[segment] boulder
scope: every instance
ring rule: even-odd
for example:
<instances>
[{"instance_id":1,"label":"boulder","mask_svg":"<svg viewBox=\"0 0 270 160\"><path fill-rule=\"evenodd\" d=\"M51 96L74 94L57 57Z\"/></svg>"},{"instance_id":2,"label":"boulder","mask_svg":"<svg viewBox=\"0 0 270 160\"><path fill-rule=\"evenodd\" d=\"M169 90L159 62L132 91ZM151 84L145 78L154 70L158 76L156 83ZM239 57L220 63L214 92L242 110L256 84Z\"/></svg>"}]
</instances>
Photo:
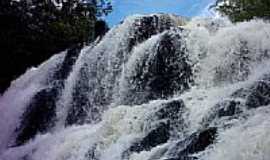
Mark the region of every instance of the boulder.
<instances>
[{"instance_id":1,"label":"boulder","mask_svg":"<svg viewBox=\"0 0 270 160\"><path fill-rule=\"evenodd\" d=\"M151 119L153 122L151 123L157 123L145 136L136 142L131 145L128 150L123 153L123 157L127 157L133 152L135 152L148 151L157 146L166 143L170 138L175 128L176 127L180 127L179 124L183 125L184 121L181 116L185 110L185 106L182 100L175 100L164 104L163 103L161 108L157 111L156 111Z\"/></svg>"},{"instance_id":2,"label":"boulder","mask_svg":"<svg viewBox=\"0 0 270 160\"><path fill-rule=\"evenodd\" d=\"M181 93L189 89L191 83L193 82L192 77L192 67L189 62L188 56L183 43L180 29L174 29L176 30L167 31L161 35L159 39L155 42L151 42L151 38L148 42L155 43L151 48L146 48L138 49L131 58L130 62L127 63L129 70L124 73L123 74L122 82L120 84L120 104L132 105L137 104L142 104L154 99L158 99L167 98L174 95L176 92Z\"/></svg>"},{"instance_id":3,"label":"boulder","mask_svg":"<svg viewBox=\"0 0 270 160\"><path fill-rule=\"evenodd\" d=\"M61 66L54 74L49 83L47 87L38 92L32 99L29 105L27 106L25 111L21 117L21 122L19 126L16 130L17 136L16 141L16 145L20 145L26 142L30 139L34 137L38 133L44 133L53 127L54 123L56 119L56 102L61 93L64 86L64 81L68 76L72 69L72 67L76 60L80 52L80 46L76 46L67 51L64 61Z\"/></svg>"},{"instance_id":4,"label":"boulder","mask_svg":"<svg viewBox=\"0 0 270 160\"><path fill-rule=\"evenodd\" d=\"M20 145L23 144L33 137L38 133L43 133L53 126L56 117L55 108L56 110L55 101L55 97L57 96L58 92L55 88L48 88L43 90L42 90L35 95L31 103L23 114L21 118L22 119L20 125L16 130L17 134L16 145Z\"/></svg>"},{"instance_id":5,"label":"boulder","mask_svg":"<svg viewBox=\"0 0 270 160\"><path fill-rule=\"evenodd\" d=\"M250 93L247 97L246 102L246 106L247 104L248 108L256 108L262 106L269 105L270 103L270 79L266 80L260 80L253 85L250 89L251 92Z\"/></svg>"},{"instance_id":6,"label":"boulder","mask_svg":"<svg viewBox=\"0 0 270 160\"><path fill-rule=\"evenodd\" d=\"M182 17L166 14L152 14L154 15L149 15L143 16L136 18L132 26L134 31L134 34L130 40L129 47L129 51L137 44L142 42L148 39L153 35L155 35L159 33L161 33L166 30L168 30L172 27L176 27L184 24L186 20Z\"/></svg>"},{"instance_id":7,"label":"boulder","mask_svg":"<svg viewBox=\"0 0 270 160\"><path fill-rule=\"evenodd\" d=\"M256 108L262 106L269 105L270 103L270 75L268 74L266 74L264 75L248 87L244 88L242 88L233 93L231 97L234 98L239 98L244 100L246 105L247 109Z\"/></svg>"},{"instance_id":8,"label":"boulder","mask_svg":"<svg viewBox=\"0 0 270 160\"><path fill-rule=\"evenodd\" d=\"M214 143L217 136L217 128L213 127L214 128L208 128L203 130L197 131L199 132L194 133L184 140L182 141L177 142L166 154L166 157L172 157L164 160L191 160L198 159L195 157L191 155L194 154L204 150L209 146Z\"/></svg>"},{"instance_id":9,"label":"boulder","mask_svg":"<svg viewBox=\"0 0 270 160\"><path fill-rule=\"evenodd\" d=\"M212 123L220 122L218 120L223 118L228 119L236 118L242 113L243 105L240 101L232 99L229 100L225 100L217 104L212 108L207 116L203 118L202 122L202 126L204 127L208 127L211 125L217 125Z\"/></svg>"}]
</instances>

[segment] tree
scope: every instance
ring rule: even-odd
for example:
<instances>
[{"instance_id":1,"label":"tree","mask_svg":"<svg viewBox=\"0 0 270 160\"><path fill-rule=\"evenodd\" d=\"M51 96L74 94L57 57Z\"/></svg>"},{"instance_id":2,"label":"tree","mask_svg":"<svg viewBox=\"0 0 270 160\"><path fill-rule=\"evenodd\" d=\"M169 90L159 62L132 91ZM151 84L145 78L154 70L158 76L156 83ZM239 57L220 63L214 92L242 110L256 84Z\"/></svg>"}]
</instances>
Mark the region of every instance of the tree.
<instances>
[{"instance_id":1,"label":"tree","mask_svg":"<svg viewBox=\"0 0 270 160\"><path fill-rule=\"evenodd\" d=\"M232 21L232 22L236 22L250 20L255 18L270 19L270 1L268 0L217 0L214 6L218 12L219 11L222 15L225 15L229 17Z\"/></svg>"},{"instance_id":2,"label":"tree","mask_svg":"<svg viewBox=\"0 0 270 160\"><path fill-rule=\"evenodd\" d=\"M105 32L96 27L102 24L107 31L106 23L101 23L100 22L99 17L107 14L112 11L112 7L110 1L106 0L23 0L0 0L0 50L0 93L9 86L9 82L17 77L24 72L28 68L39 64L47 59L54 54L66 49L74 45L82 46L93 41L96 37Z\"/></svg>"}]
</instances>

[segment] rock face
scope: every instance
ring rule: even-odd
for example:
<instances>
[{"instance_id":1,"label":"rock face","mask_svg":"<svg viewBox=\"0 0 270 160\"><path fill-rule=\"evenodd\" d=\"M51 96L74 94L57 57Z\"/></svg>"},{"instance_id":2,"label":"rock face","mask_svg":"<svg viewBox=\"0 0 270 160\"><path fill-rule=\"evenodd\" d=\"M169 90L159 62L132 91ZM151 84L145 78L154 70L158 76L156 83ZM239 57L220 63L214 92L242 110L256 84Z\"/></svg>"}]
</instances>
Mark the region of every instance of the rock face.
<instances>
[{"instance_id":1,"label":"rock face","mask_svg":"<svg viewBox=\"0 0 270 160\"><path fill-rule=\"evenodd\" d=\"M270 94L269 89L270 91L270 85L269 80L270 82L270 76L268 75L267 75L264 77L253 85L252 85L250 89L251 91L249 95L247 96L246 105L250 108L256 108L262 106L269 105L270 103Z\"/></svg>"},{"instance_id":2,"label":"rock face","mask_svg":"<svg viewBox=\"0 0 270 160\"><path fill-rule=\"evenodd\" d=\"M192 156L192 154L197 153L206 149L209 145L213 144L217 135L217 128L208 128L193 134L187 138L183 141L177 142L173 148L169 150L166 157L171 157L173 158L168 158L165 160L193 160L198 158Z\"/></svg>"},{"instance_id":3,"label":"rock face","mask_svg":"<svg viewBox=\"0 0 270 160\"><path fill-rule=\"evenodd\" d=\"M113 102L114 92L115 88L118 88L118 78L120 77L122 66L128 59L127 58L133 54L132 50L139 44L153 36L178 25L184 24L186 20L177 18L176 16L159 14L155 15L135 17L130 20L125 21L121 26L112 31L87 52L93 52L92 55L81 55L80 46L75 46L67 51L66 55L62 64L55 72L47 86L36 94L24 113L21 117L22 123L16 130L18 135L17 144L22 144L32 138L38 133L42 133L46 132L55 125L59 118L56 114L57 106L65 101L69 101L69 104L62 104L66 111L64 126L83 124L86 122L95 123L101 120L101 115L106 106ZM180 88L184 90L188 88L188 82L191 76L191 70L189 66L186 62L187 58L184 50L178 50L176 45L181 45L179 38L181 38L177 31L172 31L162 35L162 39L158 44L157 53L153 52L154 57L150 58L144 57L144 66L137 66L138 71L133 79L138 88L133 92L140 92L147 88L148 95L139 103L146 102L152 99L159 98L164 98ZM116 41L116 48L112 51L110 46L108 47L107 41ZM70 92L69 100L63 99L63 95L66 91ZM118 34L124 29L125 34L121 35L123 39L119 39ZM141 71L138 67L142 69L149 69L146 74ZM183 80L183 85L178 86L177 81ZM70 76L74 76L74 79L70 81L66 80ZM80 64L74 68L74 72L72 72L75 63ZM136 104L130 103L122 102L119 104ZM181 65L176 63L181 60ZM182 76L178 74L185 72ZM81 60L77 58L81 56ZM65 89L70 86L70 89Z\"/></svg>"},{"instance_id":4,"label":"rock face","mask_svg":"<svg viewBox=\"0 0 270 160\"><path fill-rule=\"evenodd\" d=\"M153 35L155 35L159 33L161 33L166 30L168 30L172 27L174 27L182 25L186 22L185 21L184 19L179 19L178 17L171 15L165 15L159 14L161 15L144 16L135 20L132 26L133 26L134 30L134 34L130 40L129 46L129 50L130 52L132 48L133 50L134 45L142 42L148 39Z\"/></svg>"},{"instance_id":5,"label":"rock face","mask_svg":"<svg viewBox=\"0 0 270 160\"><path fill-rule=\"evenodd\" d=\"M53 88L49 88L41 91L36 94L33 98L34 99L22 116L22 120L21 125L17 130L18 134L17 141L17 145L20 145L24 143L28 140L32 138L38 133L43 133L47 131L47 129L52 127L55 120L56 115L55 111L56 107L54 102L57 95L57 90Z\"/></svg>"},{"instance_id":6,"label":"rock face","mask_svg":"<svg viewBox=\"0 0 270 160\"><path fill-rule=\"evenodd\" d=\"M269 88L270 90L270 86L269 84L270 78L269 73L267 73L258 78L258 80L254 82L250 85L248 87L242 88L233 93L231 97L235 98L242 99L241 105L242 104L248 109L252 109L260 107L269 105L270 103L270 98L269 100L270 95ZM239 101L238 106L240 103Z\"/></svg>"},{"instance_id":7,"label":"rock face","mask_svg":"<svg viewBox=\"0 0 270 160\"><path fill-rule=\"evenodd\" d=\"M182 44L181 29L174 28L173 30L167 31L160 35L160 38L157 40L154 38L147 41L144 45L140 46L134 51L133 56L135 58L130 60L127 65L127 71L123 73L122 83L120 82L121 89L120 90L120 104L141 104L149 101L150 100L168 97L173 95L175 92L181 93L189 88L192 82L192 68L189 62L187 53L185 49L185 44ZM149 48L143 48L145 44L149 44Z\"/></svg>"},{"instance_id":8,"label":"rock face","mask_svg":"<svg viewBox=\"0 0 270 160\"><path fill-rule=\"evenodd\" d=\"M158 14L156 15L134 17L123 22L123 24L110 31L97 46L92 49L93 55L88 55L90 58L86 56L85 59L90 59L91 62L87 61L83 63L79 72L78 78L73 91L73 99L67 116L66 125L81 124L87 121L100 121L101 116L100 109L109 105L115 101L115 97L119 96L118 92L121 74L124 74L124 66L134 55L133 51L137 46L146 41L152 36L160 33L178 25L183 25L186 20L170 15L166 15ZM181 37L172 31L164 35L161 42L159 42L159 48L154 59L148 59L147 54L143 61L146 62L150 60L151 67L148 74L144 75L141 71L148 68L147 63L143 66L137 66L137 74L133 81L141 81L142 85L137 83L139 90L134 90L134 92L142 92L146 87L150 87L150 95L142 102L158 97L163 98L167 95L171 95L177 88L173 91L168 90L177 86L179 86L175 84L177 80L186 78L187 79L191 77L189 74L190 69L187 63L185 62L186 58L183 51L179 51L176 46L181 44L179 39L178 42L173 42ZM128 100L119 101L115 102L121 105L122 104L138 104L143 102L134 103L127 103ZM171 87L166 89L165 83L165 81L170 80ZM184 82L182 86L183 90L188 88L188 82ZM181 77L177 74L183 70L187 73ZM176 61L181 59L184 63L177 66ZM140 76L144 76L142 80L138 79ZM178 56L179 52L183 55ZM159 94L155 96L154 92ZM151 52L155 52L154 48ZM143 50L140 54L144 54ZM181 69L181 71L177 71L177 69ZM114 42L113 44L107 44ZM89 114L91 118L89 120ZM160 65L157 69L156 67Z\"/></svg>"},{"instance_id":9,"label":"rock face","mask_svg":"<svg viewBox=\"0 0 270 160\"><path fill-rule=\"evenodd\" d=\"M21 118L21 122L20 126L16 129L18 134L16 142L17 145L20 145L32 138L38 133L44 133L54 126L54 123L56 119L56 103L57 99L61 93L62 88L63 90L64 81L68 76L71 71L72 67L76 60L80 52L80 47L76 46L70 49L67 53L62 64L52 77L53 81L47 82L49 83L48 88L43 89L36 94L24 113Z\"/></svg>"},{"instance_id":10,"label":"rock face","mask_svg":"<svg viewBox=\"0 0 270 160\"><path fill-rule=\"evenodd\" d=\"M152 118L148 120L152 122L150 123L155 123L154 127L151 129L149 131L144 137L131 145L128 150L126 150L123 154L123 159L128 158L129 155L134 152L149 151L153 148L159 145L164 144L169 140L172 135L171 135L175 129L179 129L184 128L184 121L182 117L182 116L186 109L183 101L181 100L175 100L173 101L162 104L162 107L153 114Z\"/></svg>"}]
</instances>

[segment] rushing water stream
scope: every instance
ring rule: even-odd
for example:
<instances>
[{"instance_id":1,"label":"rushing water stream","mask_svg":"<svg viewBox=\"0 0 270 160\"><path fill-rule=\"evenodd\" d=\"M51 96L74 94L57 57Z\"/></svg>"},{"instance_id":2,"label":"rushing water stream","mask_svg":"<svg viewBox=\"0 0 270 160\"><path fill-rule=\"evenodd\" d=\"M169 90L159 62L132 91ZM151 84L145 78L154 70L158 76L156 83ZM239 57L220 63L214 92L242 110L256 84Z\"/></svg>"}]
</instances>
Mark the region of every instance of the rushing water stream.
<instances>
[{"instance_id":1,"label":"rushing water stream","mask_svg":"<svg viewBox=\"0 0 270 160\"><path fill-rule=\"evenodd\" d=\"M196 160L270 160L270 24L259 20L234 24L222 19L194 19L189 21L184 18L172 15L160 14L152 15L137 15L129 17L121 24L113 28L100 40L80 50L74 48L58 54L52 57L37 68L30 69L23 75L12 83L10 87L0 98L0 160Z\"/></svg>"}]
</instances>

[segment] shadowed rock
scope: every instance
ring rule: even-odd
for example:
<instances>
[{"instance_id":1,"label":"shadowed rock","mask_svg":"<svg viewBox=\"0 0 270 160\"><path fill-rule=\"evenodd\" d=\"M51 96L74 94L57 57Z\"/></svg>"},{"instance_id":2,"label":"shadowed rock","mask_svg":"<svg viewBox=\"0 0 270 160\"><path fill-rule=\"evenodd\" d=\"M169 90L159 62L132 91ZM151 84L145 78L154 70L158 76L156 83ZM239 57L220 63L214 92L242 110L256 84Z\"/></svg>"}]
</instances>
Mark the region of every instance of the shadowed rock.
<instances>
[{"instance_id":1,"label":"shadowed rock","mask_svg":"<svg viewBox=\"0 0 270 160\"><path fill-rule=\"evenodd\" d=\"M129 149L123 153L123 157L127 157L131 154L129 153L135 152L148 151L152 149L152 148L165 143L169 140L172 135L171 134L175 127L179 127L180 128L179 124L183 125L184 124L183 120L181 116L184 112L185 108L184 104L182 100L176 100L161 105L163 106L156 112L153 114L154 119L150 119L154 121L153 123L157 123L158 122L154 128L147 133L145 137L131 145Z\"/></svg>"},{"instance_id":2,"label":"shadowed rock","mask_svg":"<svg viewBox=\"0 0 270 160\"><path fill-rule=\"evenodd\" d=\"M27 109L24 113L22 117L21 125L20 126L17 130L18 134L16 142L17 145L20 145L24 143L35 136L38 133L43 133L53 126L56 114L55 111L56 108L55 103L55 98L58 94L56 89L54 88L49 88L41 91L36 94L33 98L33 100Z\"/></svg>"},{"instance_id":3,"label":"shadowed rock","mask_svg":"<svg viewBox=\"0 0 270 160\"><path fill-rule=\"evenodd\" d=\"M128 70L124 75L123 82L121 83L122 87L120 91L120 104L125 104L129 105L136 104L141 104L149 101L155 99L166 98L175 94L176 92L181 93L187 90L192 82L192 68L189 62L187 53L181 40L181 35L179 29L174 29L176 30L169 31L161 35L160 41L156 42L156 44L153 49L145 48L151 51L146 51L142 50L133 54L137 54L137 60L131 61L129 65L135 67ZM140 52L145 52L145 54L141 54Z\"/></svg>"},{"instance_id":4,"label":"shadowed rock","mask_svg":"<svg viewBox=\"0 0 270 160\"><path fill-rule=\"evenodd\" d=\"M251 90L250 94L247 97L246 104L248 107L249 108L256 108L262 106L269 105L270 103L270 78L266 80L263 80L256 82L256 84L252 86L250 90Z\"/></svg>"},{"instance_id":5,"label":"shadowed rock","mask_svg":"<svg viewBox=\"0 0 270 160\"><path fill-rule=\"evenodd\" d=\"M169 150L166 157L172 157L165 160L193 160L198 158L192 156L192 154L197 153L204 150L210 145L214 143L217 135L217 128L208 128L201 131L199 131L193 134L187 138L183 141L177 142L173 148Z\"/></svg>"},{"instance_id":6,"label":"shadowed rock","mask_svg":"<svg viewBox=\"0 0 270 160\"><path fill-rule=\"evenodd\" d=\"M129 148L129 152L133 152L148 151L152 148L156 146L167 142L170 137L170 127L169 123L166 123L162 122L158 124L158 127L151 131L139 142L135 143Z\"/></svg>"},{"instance_id":7,"label":"shadowed rock","mask_svg":"<svg viewBox=\"0 0 270 160\"><path fill-rule=\"evenodd\" d=\"M270 76L269 74L265 74L251 85L250 87L242 88L233 93L232 96L234 98L240 98L244 100L246 105L248 109L255 108L262 106L269 105L270 103Z\"/></svg>"},{"instance_id":8,"label":"shadowed rock","mask_svg":"<svg viewBox=\"0 0 270 160\"><path fill-rule=\"evenodd\" d=\"M147 16L143 16L135 20L135 22L133 25L134 31L135 29L134 36L131 37L129 45L129 51L137 44L142 42L148 39L153 35L155 35L159 33L161 33L166 30L168 30L172 27L175 27L184 24L186 20L184 18L180 19L180 17L177 17L172 15L160 14L161 15L157 14L155 15Z\"/></svg>"},{"instance_id":9,"label":"shadowed rock","mask_svg":"<svg viewBox=\"0 0 270 160\"><path fill-rule=\"evenodd\" d=\"M111 31L103 37L103 41L112 41L119 45L112 47L102 41L95 46L92 51L95 52L90 59L93 58L94 60L91 64L87 62L82 66L76 83L72 92L72 104L70 104L68 114L66 121L66 126L76 124L98 122L101 118L101 113L114 99L115 93L119 83L118 79L121 75L123 66L129 59L133 52L131 51L138 45L147 40L152 36L160 33L171 28L185 23L185 19L177 16L162 14L154 14L152 15L145 15L125 20L121 25ZM164 65L165 67L166 55L170 52L174 52L175 48L171 49L173 40L169 40L171 38L163 38L168 40L164 40L159 50L160 53L155 61L151 70L154 73L149 73L149 75L155 74L149 79L145 79L145 83L150 83L153 89L152 93L160 95L164 94L164 98L172 87L166 89L166 91L160 92L163 88L164 91L167 86L165 81L171 77L176 76L172 73L177 70L170 66L163 70L161 70ZM120 33L115 34L114 31L123 32L123 28L129 31L126 36L119 40ZM131 100L130 103L124 103L127 104L135 103ZM163 56L160 52L166 52ZM158 67L159 65L163 65L156 69L153 67ZM167 74L163 74L162 72L166 72ZM141 88L145 86L137 86ZM153 100L155 96L151 96ZM120 104L124 104L121 101ZM168 71L172 70L172 72Z\"/></svg>"},{"instance_id":10,"label":"shadowed rock","mask_svg":"<svg viewBox=\"0 0 270 160\"><path fill-rule=\"evenodd\" d=\"M243 105L240 101L234 100L225 100L221 102L220 102L213 107L210 112L207 116L203 118L202 122L202 126L207 127L211 126L212 125L216 125L212 123L219 121L218 120L223 118L230 119L236 118L242 113Z\"/></svg>"},{"instance_id":11,"label":"shadowed rock","mask_svg":"<svg viewBox=\"0 0 270 160\"><path fill-rule=\"evenodd\" d=\"M67 53L63 63L59 69L55 72L51 81L49 82L48 87L40 91L33 97L31 102L23 114L21 118L21 122L19 126L16 130L17 134L16 145L20 145L26 142L30 139L34 137L38 133L44 133L53 126L56 119L56 102L64 86L64 81L68 76L80 52L80 48L76 47L70 49Z\"/></svg>"}]
</instances>

